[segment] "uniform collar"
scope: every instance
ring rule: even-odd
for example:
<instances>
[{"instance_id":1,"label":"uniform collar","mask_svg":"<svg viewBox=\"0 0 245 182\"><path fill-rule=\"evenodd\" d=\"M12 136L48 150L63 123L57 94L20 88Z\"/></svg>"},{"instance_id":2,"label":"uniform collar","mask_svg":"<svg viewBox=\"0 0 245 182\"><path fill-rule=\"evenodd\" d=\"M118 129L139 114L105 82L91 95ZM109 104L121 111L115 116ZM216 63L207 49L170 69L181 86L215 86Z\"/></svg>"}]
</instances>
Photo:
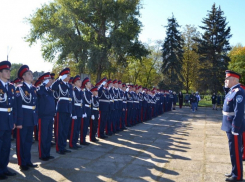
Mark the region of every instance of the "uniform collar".
<instances>
[{"instance_id":1,"label":"uniform collar","mask_svg":"<svg viewBox=\"0 0 245 182\"><path fill-rule=\"evenodd\" d=\"M230 88L230 90L232 90L236 87L240 85L240 83L237 84Z\"/></svg>"},{"instance_id":2,"label":"uniform collar","mask_svg":"<svg viewBox=\"0 0 245 182\"><path fill-rule=\"evenodd\" d=\"M32 85L25 82L24 82L27 86L29 89L30 89Z\"/></svg>"},{"instance_id":3,"label":"uniform collar","mask_svg":"<svg viewBox=\"0 0 245 182\"><path fill-rule=\"evenodd\" d=\"M6 84L8 84L8 82L5 82L0 79L0 80L4 87L5 87Z\"/></svg>"},{"instance_id":4,"label":"uniform collar","mask_svg":"<svg viewBox=\"0 0 245 182\"><path fill-rule=\"evenodd\" d=\"M75 86L75 89L76 87L78 91L81 91L81 89Z\"/></svg>"}]
</instances>

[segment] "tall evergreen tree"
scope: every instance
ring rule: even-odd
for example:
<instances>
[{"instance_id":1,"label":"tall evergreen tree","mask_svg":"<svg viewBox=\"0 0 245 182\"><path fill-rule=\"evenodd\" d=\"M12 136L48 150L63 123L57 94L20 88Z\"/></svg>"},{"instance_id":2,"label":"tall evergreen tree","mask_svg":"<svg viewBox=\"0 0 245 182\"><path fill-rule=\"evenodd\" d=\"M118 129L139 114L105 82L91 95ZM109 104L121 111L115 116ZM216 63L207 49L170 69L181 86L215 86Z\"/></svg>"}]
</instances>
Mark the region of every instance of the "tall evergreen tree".
<instances>
[{"instance_id":1,"label":"tall evergreen tree","mask_svg":"<svg viewBox=\"0 0 245 182\"><path fill-rule=\"evenodd\" d=\"M202 22L204 25L199 27L206 31L202 35L202 39L195 39L199 42L198 48L198 52L200 56L200 62L202 66L202 69L200 69L200 76L202 83L201 87L208 89L213 92L222 91L222 86L224 82L224 71L227 69L230 59L227 54L231 48L229 44L229 40L231 37L230 31L230 27L227 27L226 17L224 17L224 13L220 7L216 7L214 3L211 10L212 11L208 11L207 18L204 18Z\"/></svg>"},{"instance_id":2,"label":"tall evergreen tree","mask_svg":"<svg viewBox=\"0 0 245 182\"><path fill-rule=\"evenodd\" d=\"M182 82L181 82L183 78L181 74L182 65L183 53L183 39L182 39L180 31L177 29L180 27L177 22L173 14L172 17L168 19L168 25L164 27L166 27L167 28L166 35L162 49L163 64L162 65L162 72L165 78L159 85L161 87L168 85L168 88L175 90L180 90L182 86Z\"/></svg>"}]
</instances>

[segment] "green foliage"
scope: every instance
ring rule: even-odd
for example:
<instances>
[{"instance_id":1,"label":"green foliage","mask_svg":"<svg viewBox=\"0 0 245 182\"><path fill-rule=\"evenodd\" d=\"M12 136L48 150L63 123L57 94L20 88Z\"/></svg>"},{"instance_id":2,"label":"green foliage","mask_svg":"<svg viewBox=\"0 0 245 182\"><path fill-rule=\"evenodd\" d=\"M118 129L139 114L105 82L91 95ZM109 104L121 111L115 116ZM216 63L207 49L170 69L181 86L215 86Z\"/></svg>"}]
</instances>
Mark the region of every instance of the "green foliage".
<instances>
[{"instance_id":1,"label":"green foliage","mask_svg":"<svg viewBox=\"0 0 245 182\"><path fill-rule=\"evenodd\" d=\"M182 37L184 41L183 51L184 49L183 58L182 73L183 79L183 83L186 93L190 93L189 92L190 89L194 90L198 90L199 80L198 74L199 72L200 67L199 62L199 55L193 50L197 50L197 42L193 39L198 38L200 38L200 34L197 30L196 27L190 25L186 25L182 34Z\"/></svg>"},{"instance_id":2,"label":"green foliage","mask_svg":"<svg viewBox=\"0 0 245 182\"><path fill-rule=\"evenodd\" d=\"M76 62L80 73L91 73L96 75L96 79L99 80L103 72L110 68L111 64L109 61L109 57L114 57L116 61L121 64L126 64L126 56L129 55L138 59L148 54L148 52L137 38L140 32L141 22L138 20L140 7L139 0L134 0L128 1L120 0L116 1L112 0L56 0L48 5L44 5L33 14L28 20L32 27L30 34L26 37L26 41L32 44L41 39L43 56L45 60L51 61L55 60L57 64L63 64L68 60L72 59Z\"/></svg>"},{"instance_id":3,"label":"green foliage","mask_svg":"<svg viewBox=\"0 0 245 182\"><path fill-rule=\"evenodd\" d=\"M200 83L201 81L200 89L205 90L209 89L214 92L222 91L222 86L224 82L224 71L227 69L230 58L227 56L228 52L231 48L229 44L229 40L231 36L230 31L230 27L227 27L226 17L225 19L224 14L220 7L216 7L214 3L211 10L212 11L208 11L207 18L204 18L202 22L204 25L199 27L206 31L202 35L202 39L196 38L198 39L194 39L199 43L197 52L200 56L200 60L201 66L200 73L199 77L201 78Z\"/></svg>"},{"instance_id":4,"label":"green foliage","mask_svg":"<svg viewBox=\"0 0 245 182\"><path fill-rule=\"evenodd\" d=\"M17 78L18 74L17 76L19 68L24 64L20 63L12 63L11 66L11 72L10 81L12 81Z\"/></svg>"},{"instance_id":5,"label":"green foliage","mask_svg":"<svg viewBox=\"0 0 245 182\"><path fill-rule=\"evenodd\" d=\"M245 47L244 47L240 44L239 44L232 48L233 49L229 52L228 56L229 56L231 60L228 67L229 69L234 71L240 74L241 74L241 78L240 82L244 84L245 84Z\"/></svg>"},{"instance_id":6,"label":"green foliage","mask_svg":"<svg viewBox=\"0 0 245 182\"><path fill-rule=\"evenodd\" d=\"M167 35L165 39L164 43L162 47L162 58L163 56L162 72L166 79L162 81L162 82L159 86L162 88L167 86L173 90L180 90L182 86L182 80L183 78L181 74L182 67L183 61L182 63L183 55L183 39L182 39L180 31L177 29L180 27L177 22L173 15L171 16L173 17L168 19L168 25L164 27L168 28L167 29L166 33Z\"/></svg>"}]
</instances>

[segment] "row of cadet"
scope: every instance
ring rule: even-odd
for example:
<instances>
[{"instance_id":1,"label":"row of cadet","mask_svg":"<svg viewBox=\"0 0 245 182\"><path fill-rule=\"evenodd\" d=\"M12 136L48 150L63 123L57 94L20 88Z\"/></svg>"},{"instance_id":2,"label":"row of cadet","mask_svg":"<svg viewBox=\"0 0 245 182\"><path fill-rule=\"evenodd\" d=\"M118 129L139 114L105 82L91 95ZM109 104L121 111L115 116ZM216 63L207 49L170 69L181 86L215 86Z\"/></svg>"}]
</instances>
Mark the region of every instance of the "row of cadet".
<instances>
[{"instance_id":1,"label":"row of cadet","mask_svg":"<svg viewBox=\"0 0 245 182\"><path fill-rule=\"evenodd\" d=\"M28 66L24 65L18 70L18 78L14 80L12 85L9 81L11 64L8 60L0 62L0 129L0 157L5 160L0 160L0 180L16 174L9 171L7 167L9 159L11 140L11 133L16 134L16 149L18 164L23 172L24 171L37 166L31 162L31 148L33 140L33 132L36 127L38 131L38 144L39 158L44 161L55 158L50 155L51 143L54 129L56 152L63 155L72 151L66 149L67 139L69 139L69 148L76 150L81 147L80 145L86 145L90 144L85 140L89 129L89 137L91 142L97 142L96 135L100 138L104 139L113 134L139 123L147 121L167 111L171 111L173 103L173 93L156 89L151 90L135 85L127 85L119 80L113 80L104 78L91 88L91 83L88 77L82 80L79 75L70 80L70 69L66 68L59 73L59 76L55 81L54 74L46 73L39 77L34 86L32 85L33 79L33 75ZM80 137L80 144L79 146L78 143Z\"/></svg>"}]
</instances>

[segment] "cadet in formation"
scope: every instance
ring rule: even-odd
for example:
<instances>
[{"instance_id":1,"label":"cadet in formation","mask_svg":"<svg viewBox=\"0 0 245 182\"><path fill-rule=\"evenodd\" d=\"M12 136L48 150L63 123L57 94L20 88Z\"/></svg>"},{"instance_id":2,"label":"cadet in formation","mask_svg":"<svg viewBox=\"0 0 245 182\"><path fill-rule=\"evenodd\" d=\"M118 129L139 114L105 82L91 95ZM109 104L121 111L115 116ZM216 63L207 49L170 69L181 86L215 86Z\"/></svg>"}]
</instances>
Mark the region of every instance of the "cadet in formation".
<instances>
[{"instance_id":1,"label":"cadet in formation","mask_svg":"<svg viewBox=\"0 0 245 182\"><path fill-rule=\"evenodd\" d=\"M89 130L89 138L91 142L98 142L98 138L105 139L118 132L122 131L139 123L146 122L166 111L171 110L171 101L167 101L168 93L155 89L151 90L137 85L127 85L120 80L103 78L91 89L91 80L87 77L82 80L80 76L70 77L70 68L65 68L59 73L59 77L55 80L55 74L47 72L40 76L33 86L33 75L28 66L24 64L18 71L18 78L13 82L15 85L9 84L11 62L4 61L0 63L0 115L1 119L0 126L0 154L1 158L0 163L0 179L6 179L9 176L17 175L9 171L7 167L9 159L12 130L16 128L16 150L18 162L21 170L25 171L32 167L39 167L31 162L31 148L33 141L33 136L34 128L36 128L35 139L38 140L38 151L40 160L46 161L55 158L50 155L53 133L55 138L56 152L62 156L73 151L66 149L68 139L69 149L76 150L82 146L91 144L85 140ZM80 145L78 144L80 137Z\"/></svg>"}]
</instances>

